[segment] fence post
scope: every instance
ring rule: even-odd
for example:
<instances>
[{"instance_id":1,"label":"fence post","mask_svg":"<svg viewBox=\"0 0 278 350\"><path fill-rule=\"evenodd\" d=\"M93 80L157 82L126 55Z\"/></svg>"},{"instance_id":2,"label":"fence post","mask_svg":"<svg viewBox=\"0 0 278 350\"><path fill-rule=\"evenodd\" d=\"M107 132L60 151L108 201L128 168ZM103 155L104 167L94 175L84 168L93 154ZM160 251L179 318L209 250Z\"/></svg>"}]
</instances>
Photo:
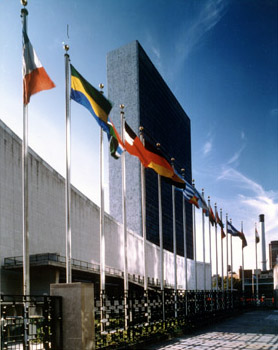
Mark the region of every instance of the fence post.
<instances>
[{"instance_id":1,"label":"fence post","mask_svg":"<svg viewBox=\"0 0 278 350\"><path fill-rule=\"evenodd\" d=\"M63 343L64 349L71 350L95 350L94 307L94 288L92 283L63 283L61 284L51 284L50 289L51 296L61 296L63 305L62 313L63 325Z\"/></svg>"}]
</instances>

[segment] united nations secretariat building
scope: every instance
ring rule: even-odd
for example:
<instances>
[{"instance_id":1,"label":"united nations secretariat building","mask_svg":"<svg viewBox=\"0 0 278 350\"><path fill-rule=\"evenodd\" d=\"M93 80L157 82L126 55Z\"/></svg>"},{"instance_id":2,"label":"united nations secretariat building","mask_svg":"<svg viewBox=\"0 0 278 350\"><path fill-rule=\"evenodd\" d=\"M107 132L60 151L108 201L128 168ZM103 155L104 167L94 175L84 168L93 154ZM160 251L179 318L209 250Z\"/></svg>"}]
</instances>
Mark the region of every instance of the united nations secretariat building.
<instances>
[{"instance_id":1,"label":"united nations secretariat building","mask_svg":"<svg viewBox=\"0 0 278 350\"><path fill-rule=\"evenodd\" d=\"M190 120L139 43L135 41L107 54L107 64L108 97L117 107L120 103L125 103L125 114L129 125L138 135L140 126L144 126L144 138L152 144L160 143L168 158L174 157L176 169L185 168L185 179L191 183L191 143ZM31 294L50 294L50 284L66 282L65 203L65 179L43 160L40 156L30 149L28 162L29 180L29 216L30 288ZM0 120L0 234L1 294L23 294L22 202L22 141ZM99 289L100 243L99 232L100 208L73 186L71 190L72 250L72 282L93 282L97 294ZM105 213L104 227L105 245L105 267L107 291L113 293L119 292L123 285L124 258L123 242L121 161L109 158L110 213ZM138 158L126 155L126 177L127 219L128 236L127 241L127 264L130 288L142 288L144 272L141 195L141 170ZM146 216L146 231L147 237L146 254L148 285L151 289L160 287L160 268L158 186L157 174L151 169L145 170ZM162 217L164 257L164 288L174 288L173 224L172 185L162 181L161 185L162 199ZM203 262L197 264L197 275L194 270L192 207L186 203L186 236L188 289L195 289L195 275L198 279L198 289L204 289L204 277ZM185 288L182 196L177 192L175 200L177 263L177 286L180 290ZM110 115L117 129L120 130L119 109L114 107ZM210 289L210 266L206 264L207 285L205 289Z\"/></svg>"}]
</instances>

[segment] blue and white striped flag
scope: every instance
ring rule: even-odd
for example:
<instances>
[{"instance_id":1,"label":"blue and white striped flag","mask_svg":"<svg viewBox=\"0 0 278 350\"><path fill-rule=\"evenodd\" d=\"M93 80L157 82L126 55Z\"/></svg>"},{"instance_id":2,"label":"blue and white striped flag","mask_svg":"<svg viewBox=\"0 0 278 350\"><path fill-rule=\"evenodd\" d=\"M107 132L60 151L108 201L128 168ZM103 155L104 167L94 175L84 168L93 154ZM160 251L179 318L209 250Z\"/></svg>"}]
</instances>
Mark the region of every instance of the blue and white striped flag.
<instances>
[{"instance_id":1,"label":"blue and white striped flag","mask_svg":"<svg viewBox=\"0 0 278 350\"><path fill-rule=\"evenodd\" d=\"M233 236L240 237L240 233L241 234L228 220L227 225L227 233L233 234L231 235Z\"/></svg>"},{"instance_id":2,"label":"blue and white striped flag","mask_svg":"<svg viewBox=\"0 0 278 350\"><path fill-rule=\"evenodd\" d=\"M184 197L189 203L194 204L198 209L199 207L199 202L200 198L198 193L195 188L191 185L185 180L185 187L183 190L178 188L175 189L182 191Z\"/></svg>"}]
</instances>

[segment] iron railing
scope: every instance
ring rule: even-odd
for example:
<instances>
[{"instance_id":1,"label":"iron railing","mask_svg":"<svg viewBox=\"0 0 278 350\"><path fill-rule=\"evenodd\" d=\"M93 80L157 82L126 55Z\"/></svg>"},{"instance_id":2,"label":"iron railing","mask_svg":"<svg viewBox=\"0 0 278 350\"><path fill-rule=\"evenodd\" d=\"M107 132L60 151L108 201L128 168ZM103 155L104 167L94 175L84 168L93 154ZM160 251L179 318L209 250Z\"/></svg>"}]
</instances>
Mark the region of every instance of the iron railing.
<instances>
[{"instance_id":1,"label":"iron railing","mask_svg":"<svg viewBox=\"0 0 278 350\"><path fill-rule=\"evenodd\" d=\"M62 343L62 301L61 297L45 296L24 296L20 295L16 296L1 295L0 303L1 319L1 350L15 350L19 349L30 350L47 350L51 349L60 350L63 348Z\"/></svg>"},{"instance_id":2,"label":"iron railing","mask_svg":"<svg viewBox=\"0 0 278 350\"><path fill-rule=\"evenodd\" d=\"M126 304L124 302L124 297L120 298L108 297L107 295L102 302L97 297L95 300L95 319L96 349L102 348L113 349L128 345L137 344L152 337L163 337L176 332L187 332L202 325L207 324L227 316L241 307L239 293L227 291L188 291L180 290L176 292L170 289L165 289L163 292L159 290L149 290L147 294L139 291L129 293ZM104 313L104 319L100 320L101 314L101 302Z\"/></svg>"}]
</instances>

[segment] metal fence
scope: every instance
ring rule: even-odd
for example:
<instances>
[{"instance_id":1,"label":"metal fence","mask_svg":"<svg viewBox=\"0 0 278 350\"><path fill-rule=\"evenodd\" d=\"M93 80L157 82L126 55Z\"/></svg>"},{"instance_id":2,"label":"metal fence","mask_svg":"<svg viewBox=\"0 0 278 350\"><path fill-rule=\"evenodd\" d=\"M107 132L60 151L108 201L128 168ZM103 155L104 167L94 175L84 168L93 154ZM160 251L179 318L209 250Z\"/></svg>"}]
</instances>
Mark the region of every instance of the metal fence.
<instances>
[{"instance_id":1,"label":"metal fence","mask_svg":"<svg viewBox=\"0 0 278 350\"><path fill-rule=\"evenodd\" d=\"M164 292L149 290L148 293L133 292L129 292L126 303L124 297L120 298L115 298L106 296L104 300L95 299L95 315L96 349L102 348L113 349L128 345L137 344L153 337L163 337L176 332L187 332L196 328L227 316L241 307L240 297L237 292L223 291L177 291L165 289ZM101 321L101 310L104 317Z\"/></svg>"},{"instance_id":2,"label":"metal fence","mask_svg":"<svg viewBox=\"0 0 278 350\"><path fill-rule=\"evenodd\" d=\"M62 349L62 300L60 297L40 296L17 296L1 295L0 303L1 315L1 350L39 350L43 349L47 350L52 349L58 350Z\"/></svg>"},{"instance_id":3,"label":"metal fence","mask_svg":"<svg viewBox=\"0 0 278 350\"><path fill-rule=\"evenodd\" d=\"M177 334L189 332L199 327L222 319L241 310L253 307L273 307L273 300L270 296L266 299L261 296L256 299L252 295L240 293L236 291L190 291L166 289L164 291L151 289L146 293L141 289L129 291L127 296L115 297L107 296L101 301L98 296L95 300L95 341L96 349L118 349L122 347L137 346L154 337L163 338ZM62 298L50 296L12 296L2 295L0 300L1 322L1 350L63 350L62 337Z\"/></svg>"}]
</instances>

